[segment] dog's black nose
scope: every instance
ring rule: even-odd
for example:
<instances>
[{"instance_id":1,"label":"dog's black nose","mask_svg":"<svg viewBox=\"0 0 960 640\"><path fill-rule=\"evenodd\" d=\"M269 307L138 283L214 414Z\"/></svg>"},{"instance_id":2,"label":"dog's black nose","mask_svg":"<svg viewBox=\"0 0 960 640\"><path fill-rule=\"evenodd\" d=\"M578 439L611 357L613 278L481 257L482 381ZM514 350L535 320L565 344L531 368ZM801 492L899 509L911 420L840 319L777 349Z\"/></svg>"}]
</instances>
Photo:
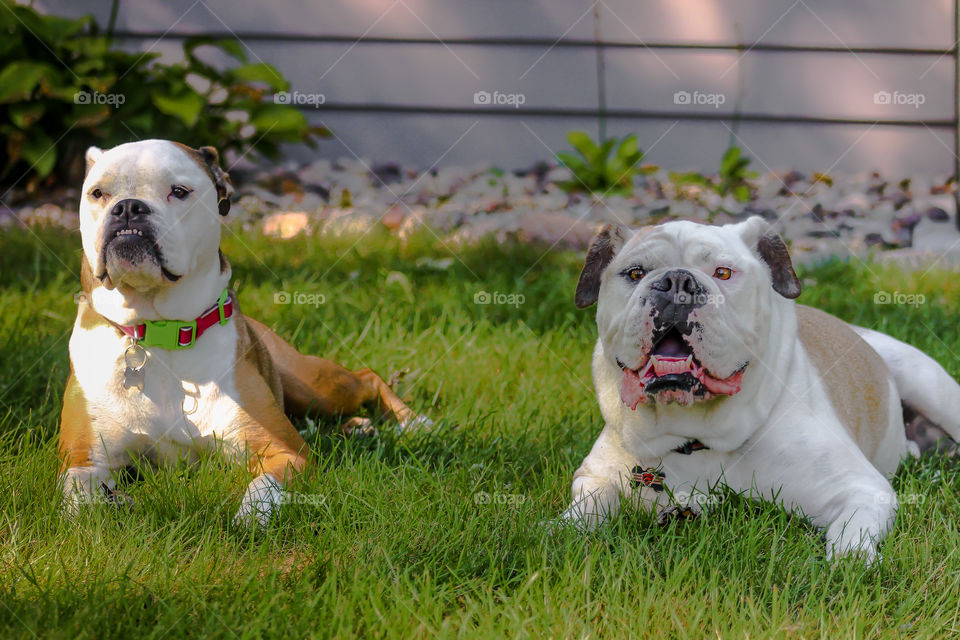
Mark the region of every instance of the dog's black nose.
<instances>
[{"instance_id":1,"label":"dog's black nose","mask_svg":"<svg viewBox=\"0 0 960 640\"><path fill-rule=\"evenodd\" d=\"M660 318L666 322L674 323L685 320L690 311L704 304L704 288L690 271L683 269L674 269L665 273L656 281L651 283L650 296L655 307L660 310Z\"/></svg>"},{"instance_id":2,"label":"dog's black nose","mask_svg":"<svg viewBox=\"0 0 960 640\"><path fill-rule=\"evenodd\" d=\"M133 217L150 214L152 210L143 202L136 199L125 199L116 203L110 213L115 216L123 216L128 220Z\"/></svg>"}]
</instances>

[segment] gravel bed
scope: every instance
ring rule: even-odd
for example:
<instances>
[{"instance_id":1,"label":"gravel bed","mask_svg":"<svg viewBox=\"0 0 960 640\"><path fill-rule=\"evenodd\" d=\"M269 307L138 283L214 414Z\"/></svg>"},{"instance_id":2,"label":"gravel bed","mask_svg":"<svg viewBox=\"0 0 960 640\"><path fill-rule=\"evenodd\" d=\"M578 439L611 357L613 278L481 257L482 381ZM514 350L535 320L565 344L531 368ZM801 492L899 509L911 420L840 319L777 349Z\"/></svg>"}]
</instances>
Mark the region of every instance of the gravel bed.
<instances>
[{"instance_id":1,"label":"gravel bed","mask_svg":"<svg viewBox=\"0 0 960 640\"><path fill-rule=\"evenodd\" d=\"M940 266L960 266L960 237L953 222L955 182L944 175L892 178L873 173L847 176L797 173L769 174L751 179L751 199L744 203L699 185L676 184L666 170L637 178L633 195L600 197L564 192L557 184L571 177L565 168L543 162L527 170L503 171L489 167L447 167L424 173L394 164L378 165L351 159L318 160L308 165L232 172L237 190L234 207L243 225L283 239L304 233L354 237L381 227L403 240L427 227L450 247L462 246L492 235L500 242L514 241L582 251L598 228L609 221L638 226L674 219L692 219L723 223L759 214L776 223L798 262L815 262L834 256L873 256L881 260L899 260L909 267L937 261ZM63 189L10 209L0 207L0 228L29 224L77 228L77 189Z\"/></svg>"}]
</instances>

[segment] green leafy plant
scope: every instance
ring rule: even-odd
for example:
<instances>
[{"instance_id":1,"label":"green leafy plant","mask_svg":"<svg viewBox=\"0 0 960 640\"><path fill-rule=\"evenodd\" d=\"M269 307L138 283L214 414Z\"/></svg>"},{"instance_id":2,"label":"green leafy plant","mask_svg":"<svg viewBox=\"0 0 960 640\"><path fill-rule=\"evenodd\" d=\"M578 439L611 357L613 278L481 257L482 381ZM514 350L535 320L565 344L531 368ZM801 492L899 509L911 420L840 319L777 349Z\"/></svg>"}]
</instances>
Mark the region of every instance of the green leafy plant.
<instances>
[{"instance_id":1,"label":"green leafy plant","mask_svg":"<svg viewBox=\"0 0 960 640\"><path fill-rule=\"evenodd\" d=\"M677 184L696 184L710 189L722 196L732 195L735 199L741 202L748 202L752 196L753 189L748 180L757 176L756 172L748 170L751 159L743 155L741 148L732 145L724 153L718 173L714 178L708 177L698 172L678 173L671 173L671 179Z\"/></svg>"},{"instance_id":2,"label":"green leafy plant","mask_svg":"<svg viewBox=\"0 0 960 640\"><path fill-rule=\"evenodd\" d=\"M633 180L635 176L653 173L658 168L651 165L640 166L645 154L639 147L637 136L632 134L625 137L621 140L611 138L597 144L583 131L571 131L567 136L568 141L577 153L565 152L557 153L557 159L573 173L573 179L559 183L560 187L569 192L584 191L599 195L615 194L620 195L630 195L633 191Z\"/></svg>"},{"instance_id":3,"label":"green leafy plant","mask_svg":"<svg viewBox=\"0 0 960 640\"><path fill-rule=\"evenodd\" d=\"M298 108L274 100L272 96L289 90L289 83L269 63L249 63L241 43L228 39L190 38L183 42L183 61L170 64L158 62L159 54L120 51L90 16L74 19L43 15L30 8L2 0L5 4L0 14L0 133L0 185L11 186L25 182L28 189L57 181L76 181L83 171L83 151L88 145L108 146L144 138L171 138L194 146L213 145L223 153L249 150L274 158L283 142L314 144L316 137L330 134L321 127L311 127ZM210 54L230 61L231 65L215 65L203 59Z\"/></svg>"}]
</instances>

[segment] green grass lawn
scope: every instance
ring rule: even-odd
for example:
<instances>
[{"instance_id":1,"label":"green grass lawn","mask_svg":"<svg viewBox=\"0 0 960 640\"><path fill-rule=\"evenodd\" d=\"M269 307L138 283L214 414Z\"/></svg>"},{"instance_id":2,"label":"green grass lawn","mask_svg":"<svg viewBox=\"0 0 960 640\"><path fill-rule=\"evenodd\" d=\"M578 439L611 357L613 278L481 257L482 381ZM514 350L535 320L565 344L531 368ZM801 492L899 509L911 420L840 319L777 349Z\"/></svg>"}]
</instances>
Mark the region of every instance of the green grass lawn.
<instances>
[{"instance_id":1,"label":"green grass lawn","mask_svg":"<svg viewBox=\"0 0 960 640\"><path fill-rule=\"evenodd\" d=\"M198 465L149 471L124 486L136 504L122 513L97 505L72 521L58 512L56 433L79 280L79 235L19 232L2 236L0 255L0 638L511 637L544 638L960 637L960 478L955 464L939 457L910 462L894 482L905 503L882 552L885 560L868 571L856 562L826 563L819 532L773 507L729 496L705 519L658 528L649 514L627 511L606 528L587 536L563 529L551 535L538 523L558 515L568 502L571 477L603 425L592 392L588 360L596 334L592 311L576 311L572 302L581 256L491 245L464 252L443 269L448 252L421 240L404 249L382 237L360 245L306 237L286 242L230 233L224 242L244 311L265 321L299 347L355 368L371 366L383 374L409 369L398 390L412 406L438 420L437 431L408 437L346 438L333 434L333 423L299 421L314 454L314 466L291 487L291 499L266 530L245 533L229 524L249 477L213 454ZM921 347L960 377L960 283L952 273L913 274L837 262L805 271L804 302L827 309L844 319L888 332ZM926 303L917 307L873 304L875 291L923 293ZM323 294L321 306L274 304L278 291ZM524 296L523 304L474 304L480 291Z\"/></svg>"}]
</instances>

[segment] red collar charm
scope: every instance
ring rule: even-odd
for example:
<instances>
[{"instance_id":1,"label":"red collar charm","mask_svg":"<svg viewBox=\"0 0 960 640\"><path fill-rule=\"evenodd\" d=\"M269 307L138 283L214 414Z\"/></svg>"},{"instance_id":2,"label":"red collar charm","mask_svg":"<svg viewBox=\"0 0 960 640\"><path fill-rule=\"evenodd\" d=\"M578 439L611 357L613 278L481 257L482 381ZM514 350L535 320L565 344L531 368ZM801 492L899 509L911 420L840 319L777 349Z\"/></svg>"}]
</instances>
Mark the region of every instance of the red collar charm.
<instances>
[{"instance_id":1,"label":"red collar charm","mask_svg":"<svg viewBox=\"0 0 960 640\"><path fill-rule=\"evenodd\" d=\"M663 482L665 475L661 470L651 468L646 469L638 465L631 470L631 485L635 488L648 487L657 492L664 491Z\"/></svg>"}]
</instances>

